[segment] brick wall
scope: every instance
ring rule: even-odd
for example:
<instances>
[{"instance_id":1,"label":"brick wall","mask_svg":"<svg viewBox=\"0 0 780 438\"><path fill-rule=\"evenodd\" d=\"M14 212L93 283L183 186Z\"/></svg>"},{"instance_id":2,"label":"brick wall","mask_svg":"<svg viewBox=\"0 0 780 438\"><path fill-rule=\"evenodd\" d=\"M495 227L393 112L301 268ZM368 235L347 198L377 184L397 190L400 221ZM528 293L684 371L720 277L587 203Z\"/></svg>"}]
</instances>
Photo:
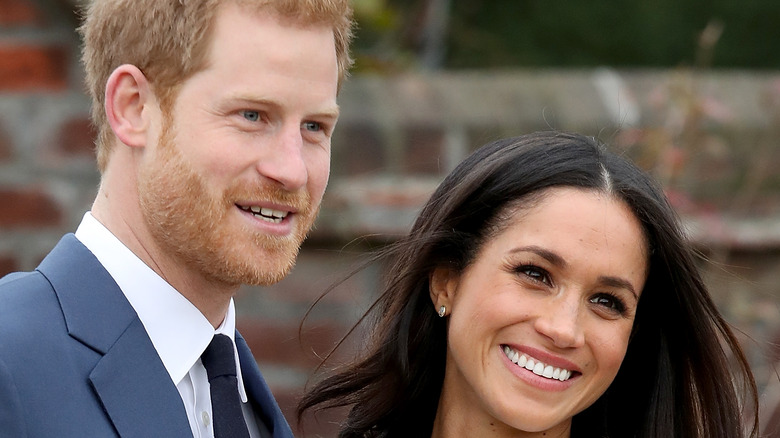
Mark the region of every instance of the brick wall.
<instances>
[{"instance_id":1,"label":"brick wall","mask_svg":"<svg viewBox=\"0 0 780 438\"><path fill-rule=\"evenodd\" d=\"M76 211L85 209L94 195L97 178L91 146L92 131L89 125L88 101L83 92L82 72L78 62L79 41L75 32L73 14L64 4L53 1L0 0L0 206L0 267L28 269L35 266L57 240L64 230L73 229L83 213Z\"/></svg>"},{"instance_id":2,"label":"brick wall","mask_svg":"<svg viewBox=\"0 0 780 438\"><path fill-rule=\"evenodd\" d=\"M288 279L270 288L243 288L237 297L239 324L286 413L291 413L297 397L320 360L370 304L383 267L371 267L341 285L316 306L299 333L299 325L310 304L369 250L406 231L423 201L448 171L478 145L499 137L541 129L575 130L601 137L654 171L668 186L670 194L686 220L693 238L712 261L702 265L713 292L726 317L746 333L745 344L762 385L770 377L768 343L780 333L780 174L780 72L611 71L598 69L578 71L534 71L474 72L353 77L339 96L343 114L334 138L332 178L317 227L303 249L297 266ZM94 133L88 122L89 101L84 97L74 16L62 0L0 0L0 273L32 269L65 232L73 231L94 197L98 181L91 146ZM307 427L308 433L332 436L334 413ZM339 357L349 356L359 345L359 335L343 348Z\"/></svg>"}]
</instances>

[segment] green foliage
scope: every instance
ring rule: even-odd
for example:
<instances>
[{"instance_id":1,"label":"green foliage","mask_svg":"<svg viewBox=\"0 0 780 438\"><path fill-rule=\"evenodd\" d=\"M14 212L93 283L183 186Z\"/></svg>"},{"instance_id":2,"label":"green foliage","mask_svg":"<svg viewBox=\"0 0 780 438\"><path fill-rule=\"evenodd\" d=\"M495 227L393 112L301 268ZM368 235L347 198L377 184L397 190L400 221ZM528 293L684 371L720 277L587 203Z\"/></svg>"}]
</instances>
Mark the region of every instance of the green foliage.
<instances>
[{"instance_id":1,"label":"green foliage","mask_svg":"<svg viewBox=\"0 0 780 438\"><path fill-rule=\"evenodd\" d=\"M642 1L608 0L571 1L527 0L448 0L449 16L446 28L445 53L441 69L525 67L588 67L606 65L617 67L669 67L698 64L699 36L710 23L718 23L723 29L711 59L706 60L711 67L780 69L780 55L776 54L775 47L780 38L780 3L776 0L664 0ZM372 70L393 70L414 68L425 41L426 9L434 0L354 0L360 26L356 48L360 68Z\"/></svg>"}]
</instances>

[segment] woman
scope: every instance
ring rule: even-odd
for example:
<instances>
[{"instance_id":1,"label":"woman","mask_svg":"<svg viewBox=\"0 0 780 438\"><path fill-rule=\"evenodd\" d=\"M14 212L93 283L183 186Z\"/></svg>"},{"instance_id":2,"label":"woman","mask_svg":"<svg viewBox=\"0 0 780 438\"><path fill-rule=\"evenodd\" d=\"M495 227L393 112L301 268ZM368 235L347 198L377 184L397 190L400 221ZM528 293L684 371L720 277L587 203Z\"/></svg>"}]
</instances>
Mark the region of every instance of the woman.
<instances>
[{"instance_id":1,"label":"woman","mask_svg":"<svg viewBox=\"0 0 780 438\"><path fill-rule=\"evenodd\" d=\"M352 407L339 435L343 437L452 437L456 436L669 437L733 438L745 435L742 411L757 405L756 387L743 352L710 298L673 211L655 183L639 169L590 138L572 134L546 132L497 141L474 152L447 177L425 205L409 235L377 257L394 260L385 287L373 308L378 320L362 357L315 385L299 403L299 416L310 407ZM752 415L749 425L755 434L757 419Z\"/></svg>"}]
</instances>

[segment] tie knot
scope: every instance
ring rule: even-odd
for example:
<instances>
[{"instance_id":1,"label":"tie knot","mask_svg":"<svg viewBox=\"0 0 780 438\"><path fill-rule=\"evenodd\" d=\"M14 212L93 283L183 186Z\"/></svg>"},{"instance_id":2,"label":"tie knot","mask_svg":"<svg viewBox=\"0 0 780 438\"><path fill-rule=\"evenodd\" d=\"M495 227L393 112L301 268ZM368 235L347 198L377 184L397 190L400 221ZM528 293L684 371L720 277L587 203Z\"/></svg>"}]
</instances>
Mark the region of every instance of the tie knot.
<instances>
[{"instance_id":1,"label":"tie knot","mask_svg":"<svg viewBox=\"0 0 780 438\"><path fill-rule=\"evenodd\" d=\"M204 352L201 357L202 362L207 372L209 383L215 378L221 376L236 376L236 368L233 344L229 337L221 334L217 334L213 338L211 342Z\"/></svg>"}]
</instances>

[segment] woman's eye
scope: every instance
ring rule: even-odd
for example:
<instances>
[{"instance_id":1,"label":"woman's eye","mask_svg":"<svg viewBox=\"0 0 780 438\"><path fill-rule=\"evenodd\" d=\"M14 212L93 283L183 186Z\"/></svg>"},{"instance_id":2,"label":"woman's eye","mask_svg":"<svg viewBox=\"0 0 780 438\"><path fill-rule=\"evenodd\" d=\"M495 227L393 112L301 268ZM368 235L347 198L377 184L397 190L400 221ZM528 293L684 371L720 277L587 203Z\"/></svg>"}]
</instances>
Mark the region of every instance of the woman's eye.
<instances>
[{"instance_id":1,"label":"woman's eye","mask_svg":"<svg viewBox=\"0 0 780 438\"><path fill-rule=\"evenodd\" d=\"M313 122L309 121L311 122L304 122L302 125L305 130L313 132L317 132L322 130L322 125L318 122Z\"/></svg>"},{"instance_id":2,"label":"woman's eye","mask_svg":"<svg viewBox=\"0 0 780 438\"><path fill-rule=\"evenodd\" d=\"M542 269L535 266L529 265L525 265L520 267L516 270L522 274L529 278L533 281L541 283L548 285L551 285L551 281L547 272Z\"/></svg>"},{"instance_id":3,"label":"woman's eye","mask_svg":"<svg viewBox=\"0 0 780 438\"><path fill-rule=\"evenodd\" d=\"M626 308L623 302L618 298L609 294L598 294L588 300L593 304L603 307L615 313L621 314L625 313Z\"/></svg>"},{"instance_id":4,"label":"woman's eye","mask_svg":"<svg viewBox=\"0 0 780 438\"><path fill-rule=\"evenodd\" d=\"M260 113L257 111L248 110L244 110L240 112L242 113L241 114L245 119L249 121L254 122L258 121L260 117Z\"/></svg>"}]
</instances>

